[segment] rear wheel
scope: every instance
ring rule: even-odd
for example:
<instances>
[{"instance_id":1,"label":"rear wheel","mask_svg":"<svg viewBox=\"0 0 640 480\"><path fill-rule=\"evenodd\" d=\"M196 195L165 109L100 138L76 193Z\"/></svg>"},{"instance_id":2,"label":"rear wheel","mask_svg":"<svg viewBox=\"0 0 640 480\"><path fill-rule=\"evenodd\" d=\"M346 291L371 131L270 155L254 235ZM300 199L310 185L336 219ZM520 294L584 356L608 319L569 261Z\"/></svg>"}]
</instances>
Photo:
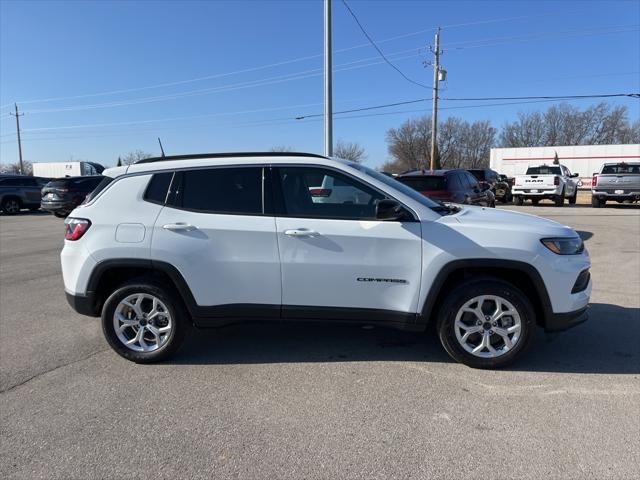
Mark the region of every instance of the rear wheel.
<instances>
[{"instance_id":1,"label":"rear wheel","mask_svg":"<svg viewBox=\"0 0 640 480\"><path fill-rule=\"evenodd\" d=\"M442 344L452 358L468 366L475 368L500 368L511 364L529 348L535 336L535 314L530 301L519 289L509 283L495 278L485 277L466 281L451 292L439 310L437 330Z\"/></svg>"},{"instance_id":2,"label":"rear wheel","mask_svg":"<svg viewBox=\"0 0 640 480\"><path fill-rule=\"evenodd\" d=\"M522 196L518 195L516 196L514 196L514 204L518 206L522 206L524 204L524 200Z\"/></svg>"},{"instance_id":3,"label":"rear wheel","mask_svg":"<svg viewBox=\"0 0 640 480\"><path fill-rule=\"evenodd\" d=\"M102 312L102 326L105 337L112 348L121 356L137 363L152 363L167 359L179 349L191 324L188 314L181 301L166 287L142 279L138 281L134 281L119 288L105 302Z\"/></svg>"},{"instance_id":4,"label":"rear wheel","mask_svg":"<svg viewBox=\"0 0 640 480\"><path fill-rule=\"evenodd\" d=\"M14 215L20 212L22 206L20 200L16 198L7 198L2 202L1 209L6 215Z\"/></svg>"},{"instance_id":5,"label":"rear wheel","mask_svg":"<svg viewBox=\"0 0 640 480\"><path fill-rule=\"evenodd\" d=\"M562 207L564 204L565 197L565 193L564 188L562 192L562 193L554 198L554 202L556 207Z\"/></svg>"},{"instance_id":6,"label":"rear wheel","mask_svg":"<svg viewBox=\"0 0 640 480\"><path fill-rule=\"evenodd\" d=\"M539 203L540 199L536 198L533 198L532 200L532 204L535 206L537 206Z\"/></svg>"},{"instance_id":7,"label":"rear wheel","mask_svg":"<svg viewBox=\"0 0 640 480\"><path fill-rule=\"evenodd\" d=\"M591 203L592 203L592 207L597 208L604 207L606 203L606 200L603 200L595 196L592 196Z\"/></svg>"},{"instance_id":8,"label":"rear wheel","mask_svg":"<svg viewBox=\"0 0 640 480\"><path fill-rule=\"evenodd\" d=\"M58 218L65 218L69 215L64 213L58 212L53 212L54 216L56 216Z\"/></svg>"}]
</instances>

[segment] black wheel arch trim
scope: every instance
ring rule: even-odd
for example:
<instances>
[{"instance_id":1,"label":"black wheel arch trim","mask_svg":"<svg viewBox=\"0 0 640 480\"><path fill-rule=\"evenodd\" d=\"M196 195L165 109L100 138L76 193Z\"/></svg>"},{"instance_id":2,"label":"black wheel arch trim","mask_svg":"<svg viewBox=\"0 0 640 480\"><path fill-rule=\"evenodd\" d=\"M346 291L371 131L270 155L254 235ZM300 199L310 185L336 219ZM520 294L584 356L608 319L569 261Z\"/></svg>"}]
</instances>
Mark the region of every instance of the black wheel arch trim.
<instances>
[{"instance_id":1,"label":"black wheel arch trim","mask_svg":"<svg viewBox=\"0 0 640 480\"><path fill-rule=\"evenodd\" d=\"M430 322L436 314L436 303L444 285L449 277L456 271L473 268L487 268L487 275L491 276L492 273L491 269L497 268L511 270L525 274L532 283L539 298L541 310L544 315L540 322L544 327L553 316L553 310L546 286L538 270L533 266L525 262L504 259L486 258L481 258L477 259L472 259L454 260L444 265L438 273L430 288L424 303L421 313L417 321L425 324ZM531 299L533 303L538 299ZM500 278L497 274L495 278Z\"/></svg>"}]
</instances>

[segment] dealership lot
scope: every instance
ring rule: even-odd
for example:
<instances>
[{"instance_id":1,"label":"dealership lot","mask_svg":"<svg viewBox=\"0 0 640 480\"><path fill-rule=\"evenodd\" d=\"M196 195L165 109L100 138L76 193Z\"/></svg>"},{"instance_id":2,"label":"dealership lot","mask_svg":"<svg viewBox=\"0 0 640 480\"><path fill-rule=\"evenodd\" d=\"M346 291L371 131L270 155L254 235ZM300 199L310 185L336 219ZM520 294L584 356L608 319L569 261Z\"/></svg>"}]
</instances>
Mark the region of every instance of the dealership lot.
<instances>
[{"instance_id":1,"label":"dealership lot","mask_svg":"<svg viewBox=\"0 0 640 480\"><path fill-rule=\"evenodd\" d=\"M63 235L62 220L38 213L0 218L0 414L1 422L0 475L4 478L130 478L154 476L160 478L424 478L430 476L441 478L635 478L640 454L640 208L626 205L597 209L582 205L570 207L504 207L551 218L578 230L592 255L594 288L590 321L550 341L541 332L531 352L511 369L503 371L477 371L451 362L433 336L357 327L243 325L217 331L195 332L173 362L146 366L131 364L112 352L103 339L98 320L76 315L65 302L58 257Z\"/></svg>"}]
</instances>

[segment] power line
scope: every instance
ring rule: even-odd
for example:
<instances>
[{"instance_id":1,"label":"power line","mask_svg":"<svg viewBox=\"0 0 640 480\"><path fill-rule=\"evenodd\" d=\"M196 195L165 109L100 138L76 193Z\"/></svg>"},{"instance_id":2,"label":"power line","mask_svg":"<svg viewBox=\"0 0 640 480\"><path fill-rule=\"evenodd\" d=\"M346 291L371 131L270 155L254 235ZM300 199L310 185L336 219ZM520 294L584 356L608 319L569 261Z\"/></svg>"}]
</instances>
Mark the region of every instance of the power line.
<instances>
[{"instance_id":1,"label":"power line","mask_svg":"<svg viewBox=\"0 0 640 480\"><path fill-rule=\"evenodd\" d=\"M24 104L41 103L111 95L179 85L229 76L243 73L247 73L304 61L322 57L323 54L315 54L277 62L241 69L234 71L175 81L138 87L122 89L70 96L62 96L28 100L18 102ZM573 14L581 12L580 10L569 12L550 12L542 14L498 18L446 25L442 26L443 29L489 24L560 15ZM379 44L419 35L433 31L436 27L432 27L394 36L376 41ZM334 53L341 53L365 47L370 45L370 43L365 43L335 50ZM0 106L0 109L11 107L13 103Z\"/></svg>"},{"instance_id":2,"label":"power line","mask_svg":"<svg viewBox=\"0 0 640 480\"><path fill-rule=\"evenodd\" d=\"M51 113L67 111L74 111L124 106L142 104L195 96L232 91L248 88L259 87L320 76L322 75L322 68L317 68L284 75L279 75L256 80L242 82L220 86L194 90L158 96L144 97L128 100L56 108L31 110L26 113L30 114ZM385 61L378 61L361 64L378 56L337 65L333 72L339 72L368 67L383 64ZM396 61L415 57L420 55L416 54L396 57ZM419 51L418 47L397 52L392 55L396 55L409 51Z\"/></svg>"},{"instance_id":3,"label":"power line","mask_svg":"<svg viewBox=\"0 0 640 480\"><path fill-rule=\"evenodd\" d=\"M334 115L340 114L357 112L377 109L409 104L412 104L431 100L429 97L420 99L405 101L373 106L359 108L334 112ZM295 116L295 120L300 120L317 117L322 117L324 114L311 114L309 115L304 115L296 117Z\"/></svg>"},{"instance_id":4,"label":"power line","mask_svg":"<svg viewBox=\"0 0 640 480\"><path fill-rule=\"evenodd\" d=\"M349 12L362 32L371 44L385 61L385 62L395 70L406 80L411 83L421 87L429 89L429 87L419 82L413 80L406 75L394 64L389 60L378 46L370 36L364 28L358 18L348 4L346 0L342 0L342 2Z\"/></svg>"}]
</instances>

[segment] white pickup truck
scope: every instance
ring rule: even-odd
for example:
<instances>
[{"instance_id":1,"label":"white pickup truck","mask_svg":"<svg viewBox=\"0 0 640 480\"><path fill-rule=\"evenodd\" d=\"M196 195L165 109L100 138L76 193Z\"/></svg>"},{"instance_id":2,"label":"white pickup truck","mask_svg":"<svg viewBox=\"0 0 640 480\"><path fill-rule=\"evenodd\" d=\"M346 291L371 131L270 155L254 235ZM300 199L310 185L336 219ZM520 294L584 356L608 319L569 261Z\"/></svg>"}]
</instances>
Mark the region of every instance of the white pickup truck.
<instances>
[{"instance_id":1,"label":"white pickup truck","mask_svg":"<svg viewBox=\"0 0 640 480\"><path fill-rule=\"evenodd\" d=\"M576 173L572 174L566 166L562 165L542 165L528 168L525 175L517 175L514 180L514 184L512 190L515 205L523 205L525 199L530 199L535 206L542 199L548 199L553 200L556 206L563 206L566 197L571 205L576 203L578 184L575 179L580 174Z\"/></svg>"}]
</instances>

